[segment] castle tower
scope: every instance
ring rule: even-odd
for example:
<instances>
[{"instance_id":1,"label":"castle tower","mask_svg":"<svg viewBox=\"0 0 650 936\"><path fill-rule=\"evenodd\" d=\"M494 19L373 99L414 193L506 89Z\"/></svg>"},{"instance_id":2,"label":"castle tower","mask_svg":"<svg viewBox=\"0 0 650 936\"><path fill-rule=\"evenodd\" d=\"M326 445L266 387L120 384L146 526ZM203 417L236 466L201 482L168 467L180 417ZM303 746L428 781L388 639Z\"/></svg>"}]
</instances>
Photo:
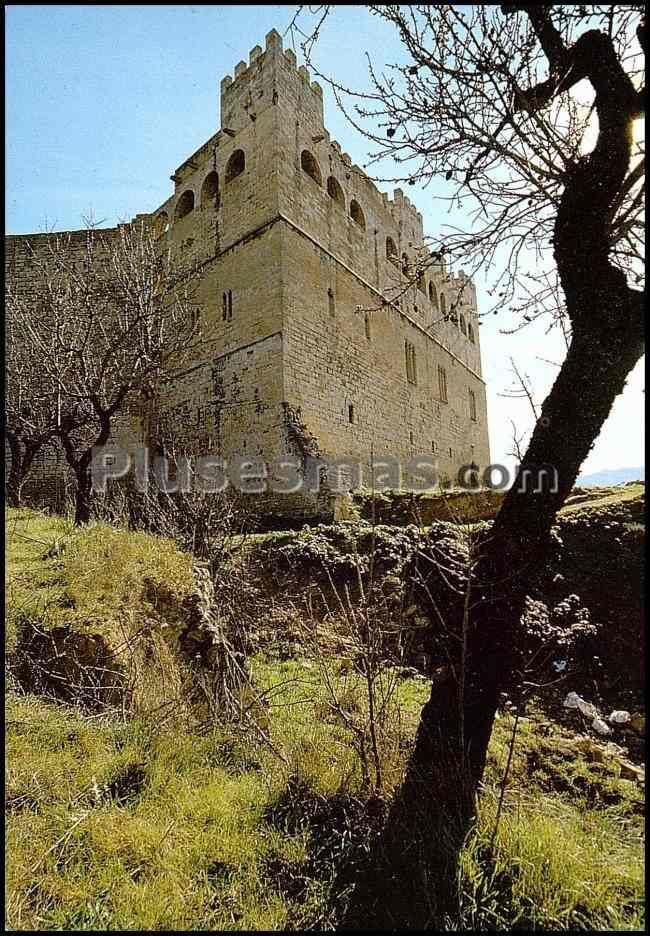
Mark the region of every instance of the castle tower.
<instances>
[{"instance_id":1,"label":"castle tower","mask_svg":"<svg viewBox=\"0 0 650 936\"><path fill-rule=\"evenodd\" d=\"M454 479L460 466L474 461L481 467L489 463L485 387L481 374L479 332L474 285L461 273L455 275L424 246L422 217L399 188L390 199L353 162L324 128L322 91L273 29L267 36L264 50L258 45L221 82L221 128L174 171L172 195L149 216L160 241L201 260L205 274L200 287L204 341L192 365L162 381L156 402L158 425L151 432L168 431L177 446L203 453L271 459L283 454L350 457L366 464L371 456L394 455L404 462L416 455L432 455L441 473Z\"/></svg>"},{"instance_id":2,"label":"castle tower","mask_svg":"<svg viewBox=\"0 0 650 936\"><path fill-rule=\"evenodd\" d=\"M453 478L461 464L489 462L484 382L482 378L475 287L463 274L452 275L443 262L432 263L423 241L422 217L399 188L389 200L345 153L324 127L322 91L273 30L267 37L264 52L258 45L221 83L221 130L176 170L174 194L158 213L171 222L168 238L191 241L212 258L206 294L207 313L215 328L214 347L187 386L180 382L166 394L165 407L177 396L184 399L172 417L208 438L218 452L269 456L295 450L296 417L302 438L327 457L351 456L367 462L371 449L407 460L417 454L434 455L441 472ZM191 200L195 209L178 218Z\"/></svg>"}]
</instances>

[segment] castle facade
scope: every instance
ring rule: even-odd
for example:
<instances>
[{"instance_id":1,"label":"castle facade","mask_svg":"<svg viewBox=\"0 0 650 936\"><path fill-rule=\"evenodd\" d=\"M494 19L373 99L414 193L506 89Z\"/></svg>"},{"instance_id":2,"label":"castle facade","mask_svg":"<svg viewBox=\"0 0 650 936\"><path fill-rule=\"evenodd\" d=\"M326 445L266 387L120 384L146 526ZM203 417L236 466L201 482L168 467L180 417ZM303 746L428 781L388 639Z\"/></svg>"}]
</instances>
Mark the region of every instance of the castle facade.
<instances>
[{"instance_id":1,"label":"castle facade","mask_svg":"<svg viewBox=\"0 0 650 936\"><path fill-rule=\"evenodd\" d=\"M209 337L192 366L162 382L154 406L156 420L170 429L178 445L194 451L272 459L285 454L357 459L366 466L371 458L391 454L406 463L416 455L430 455L440 474L454 481L461 465L487 466L489 458L485 384L481 375L480 333L474 284L462 273L452 274L443 258L435 258L424 246L422 217L399 188L390 200L350 159L324 127L322 91L273 29L266 38L265 50L258 46L221 81L221 128L175 170L171 197L146 217L161 243L192 252L203 264L200 301L203 332ZM9 275L28 276L24 246L46 241L47 235L8 237ZM130 443L152 432L151 413L139 420L131 413Z\"/></svg>"}]
</instances>

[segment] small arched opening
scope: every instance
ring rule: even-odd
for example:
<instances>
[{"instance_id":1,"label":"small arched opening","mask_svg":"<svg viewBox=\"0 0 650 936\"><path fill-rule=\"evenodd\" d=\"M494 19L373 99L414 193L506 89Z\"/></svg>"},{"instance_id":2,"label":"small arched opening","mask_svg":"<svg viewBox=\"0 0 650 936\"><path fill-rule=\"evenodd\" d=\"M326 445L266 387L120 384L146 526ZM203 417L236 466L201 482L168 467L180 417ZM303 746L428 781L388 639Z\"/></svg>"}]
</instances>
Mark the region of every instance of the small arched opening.
<instances>
[{"instance_id":1,"label":"small arched opening","mask_svg":"<svg viewBox=\"0 0 650 936\"><path fill-rule=\"evenodd\" d=\"M460 317L460 322L459 320L460 328L460 329L463 334L463 335L467 336L467 326L465 317L461 312Z\"/></svg>"},{"instance_id":2,"label":"small arched opening","mask_svg":"<svg viewBox=\"0 0 650 936\"><path fill-rule=\"evenodd\" d=\"M429 281L428 290L429 300L435 310L437 311L439 310L438 301L436 290L433 281Z\"/></svg>"},{"instance_id":3,"label":"small arched opening","mask_svg":"<svg viewBox=\"0 0 650 936\"><path fill-rule=\"evenodd\" d=\"M333 200L344 208L345 206L345 200L343 191L338 181L334 176L330 176L327 181L327 190L328 194Z\"/></svg>"},{"instance_id":4,"label":"small arched opening","mask_svg":"<svg viewBox=\"0 0 650 936\"><path fill-rule=\"evenodd\" d=\"M440 311L442 315L446 318L447 314L446 299L445 295L441 293L440 296Z\"/></svg>"},{"instance_id":5,"label":"small arched opening","mask_svg":"<svg viewBox=\"0 0 650 936\"><path fill-rule=\"evenodd\" d=\"M386 258L394 264L397 264L399 260L397 251L394 240L390 236L386 238Z\"/></svg>"},{"instance_id":6,"label":"small arched opening","mask_svg":"<svg viewBox=\"0 0 650 936\"><path fill-rule=\"evenodd\" d=\"M318 164L314 156L309 151L304 150L301 155L301 167L303 171L315 181L318 185L322 185L322 175Z\"/></svg>"},{"instance_id":7,"label":"small arched opening","mask_svg":"<svg viewBox=\"0 0 650 936\"><path fill-rule=\"evenodd\" d=\"M426 297L426 291L427 293L426 286L425 277L423 271L418 275L417 284L418 288Z\"/></svg>"},{"instance_id":8,"label":"small arched opening","mask_svg":"<svg viewBox=\"0 0 650 936\"><path fill-rule=\"evenodd\" d=\"M468 323L467 328L468 338L471 343L475 343L475 336L473 327L471 323Z\"/></svg>"},{"instance_id":9,"label":"small arched opening","mask_svg":"<svg viewBox=\"0 0 650 936\"><path fill-rule=\"evenodd\" d=\"M245 162L245 155L243 150L239 149L232 153L227 163L225 175L225 182L228 183L232 181L244 172L246 163Z\"/></svg>"},{"instance_id":10,"label":"small arched opening","mask_svg":"<svg viewBox=\"0 0 650 936\"><path fill-rule=\"evenodd\" d=\"M217 171L212 171L206 176L201 189L201 197L200 204L202 209L211 207L216 208L219 204L219 181Z\"/></svg>"},{"instance_id":11,"label":"small arched opening","mask_svg":"<svg viewBox=\"0 0 650 936\"><path fill-rule=\"evenodd\" d=\"M184 191L177 201L175 211L175 221L177 221L188 215L194 208L194 195L193 190L189 189Z\"/></svg>"},{"instance_id":12,"label":"small arched opening","mask_svg":"<svg viewBox=\"0 0 650 936\"><path fill-rule=\"evenodd\" d=\"M356 200L352 200L350 204L350 216L355 223L362 229L365 230L366 226L364 213L359 204Z\"/></svg>"}]
</instances>

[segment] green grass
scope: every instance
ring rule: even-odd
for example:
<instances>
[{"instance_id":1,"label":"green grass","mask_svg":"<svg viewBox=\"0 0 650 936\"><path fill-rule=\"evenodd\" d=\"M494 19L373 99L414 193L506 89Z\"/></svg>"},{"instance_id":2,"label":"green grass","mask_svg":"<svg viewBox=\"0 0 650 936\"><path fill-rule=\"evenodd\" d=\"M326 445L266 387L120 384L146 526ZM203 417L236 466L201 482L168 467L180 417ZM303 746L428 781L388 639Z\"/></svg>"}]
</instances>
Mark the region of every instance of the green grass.
<instances>
[{"instance_id":1,"label":"green grass","mask_svg":"<svg viewBox=\"0 0 650 936\"><path fill-rule=\"evenodd\" d=\"M274 930L336 927L336 873L343 863L356 861L372 834L359 760L348 729L331 709L328 679L354 717L364 718L362 678L333 658L274 661L258 656L253 659L253 677L264 702L255 704L254 712L269 741L234 726L192 730L172 722L161 725L155 716L126 719L120 713L84 714L73 706L11 691L7 698L6 842L7 846L7 926L12 929ZM504 715L495 724L478 823L460 858L461 929L640 929L643 925L643 796L638 784L621 778L614 758L591 763L568 732L534 708L519 724L514 759L494 849L490 849L499 790L514 720ZM10 512L8 523L8 613L16 624L22 612L47 623L69 622L110 629L133 612L173 618L189 584L189 559L165 541L98 526L75 532L64 520L29 511ZM381 748L387 798L399 779L429 686L425 680L401 679Z\"/></svg>"},{"instance_id":2,"label":"green grass","mask_svg":"<svg viewBox=\"0 0 650 936\"><path fill-rule=\"evenodd\" d=\"M191 589L191 557L180 552L171 541L141 533L115 529L104 524L92 524L80 530L74 528L69 520L28 509L8 509L6 517L6 536L7 644L9 650L14 645L21 623L36 620L44 628L67 624L83 630L122 640L122 625L136 615L163 619L170 624L170 608L175 602L178 606Z\"/></svg>"},{"instance_id":3,"label":"green grass","mask_svg":"<svg viewBox=\"0 0 650 936\"><path fill-rule=\"evenodd\" d=\"M126 722L108 717L86 719L73 708L13 695L8 701L7 848L8 925L13 929L107 928L160 929L284 929L328 919L328 900L337 858L315 874L309 851L310 798L326 803L344 795L363 799L359 771L344 732L315 715L326 693L314 663L295 661L274 665L257 663L259 685L277 687L268 711L268 727L273 744L290 761L286 765L263 743L220 728L201 734L157 729L154 722ZM635 929L643 924L642 824L630 783L610 776L619 801L594 807L587 785L575 794L539 784L527 765L542 739L534 720L522 732L493 855L487 853L512 721L502 717L496 727L478 827L461 856L463 925L474 928ZM299 820L289 829L268 822L268 813L291 787L303 790L294 803ZM404 681L402 705L415 719L427 686ZM603 777L583 763L584 774L598 785ZM558 733L543 743L560 748L567 740ZM295 895L286 880L298 882Z\"/></svg>"}]
</instances>

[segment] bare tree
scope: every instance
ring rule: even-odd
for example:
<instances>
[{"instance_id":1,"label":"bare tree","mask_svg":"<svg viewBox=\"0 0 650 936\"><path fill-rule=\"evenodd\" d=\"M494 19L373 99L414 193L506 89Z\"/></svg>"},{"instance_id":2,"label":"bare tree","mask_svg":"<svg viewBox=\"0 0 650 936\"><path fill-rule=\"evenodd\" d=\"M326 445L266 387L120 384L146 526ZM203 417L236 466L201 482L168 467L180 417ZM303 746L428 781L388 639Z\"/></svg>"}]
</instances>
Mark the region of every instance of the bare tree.
<instances>
[{"instance_id":1,"label":"bare tree","mask_svg":"<svg viewBox=\"0 0 650 936\"><path fill-rule=\"evenodd\" d=\"M5 331L7 348L5 398L5 436L11 456L7 486L7 499L10 506L20 506L22 502L23 488L35 457L45 447L55 439L57 424L57 394L55 385L43 375L38 356L35 352L29 331L24 326L24 322L9 315L7 319ZM8 311L14 307L13 286L9 283L7 299Z\"/></svg>"},{"instance_id":2,"label":"bare tree","mask_svg":"<svg viewBox=\"0 0 650 936\"><path fill-rule=\"evenodd\" d=\"M645 31L642 6L508 5L369 6L370 11L395 26L410 61L384 69L370 61L370 92L352 91L330 82L349 119L376 146L371 164L391 157L402 172L397 180L417 184L442 176L452 185L451 204L470 210L467 230L451 229L437 239L440 253L457 256L473 270L498 265L496 306L511 302L523 325L545 311L562 320L569 336L567 355L541 410L517 476L490 531L478 545L472 562L467 627L461 626L462 608L449 607L463 640L433 681L431 696L423 710L413 755L377 851L387 866L374 910L368 897L362 913L366 926L428 926L441 921L453 898L453 859L472 817L500 692L517 680L521 624L530 577L543 561L554 521L629 374L643 353L643 248L644 158L635 138L635 121L643 115ZM328 8L320 7L316 28L302 28L308 59Z\"/></svg>"},{"instance_id":3,"label":"bare tree","mask_svg":"<svg viewBox=\"0 0 650 936\"><path fill-rule=\"evenodd\" d=\"M67 461L76 478L75 523L82 524L90 518L92 487L91 467L94 448L108 443L118 418L128 415L128 407L151 395L158 377L186 360L200 334L196 289L201 276L200 267L181 267L168 250L158 248L149 227L140 221L105 232L88 228L80 243L66 235L50 240L48 252L35 255L31 293L24 295L13 289L8 306L8 318L28 333L33 353L39 358L43 384L55 388L58 401L54 434L60 439Z\"/></svg>"}]
</instances>

